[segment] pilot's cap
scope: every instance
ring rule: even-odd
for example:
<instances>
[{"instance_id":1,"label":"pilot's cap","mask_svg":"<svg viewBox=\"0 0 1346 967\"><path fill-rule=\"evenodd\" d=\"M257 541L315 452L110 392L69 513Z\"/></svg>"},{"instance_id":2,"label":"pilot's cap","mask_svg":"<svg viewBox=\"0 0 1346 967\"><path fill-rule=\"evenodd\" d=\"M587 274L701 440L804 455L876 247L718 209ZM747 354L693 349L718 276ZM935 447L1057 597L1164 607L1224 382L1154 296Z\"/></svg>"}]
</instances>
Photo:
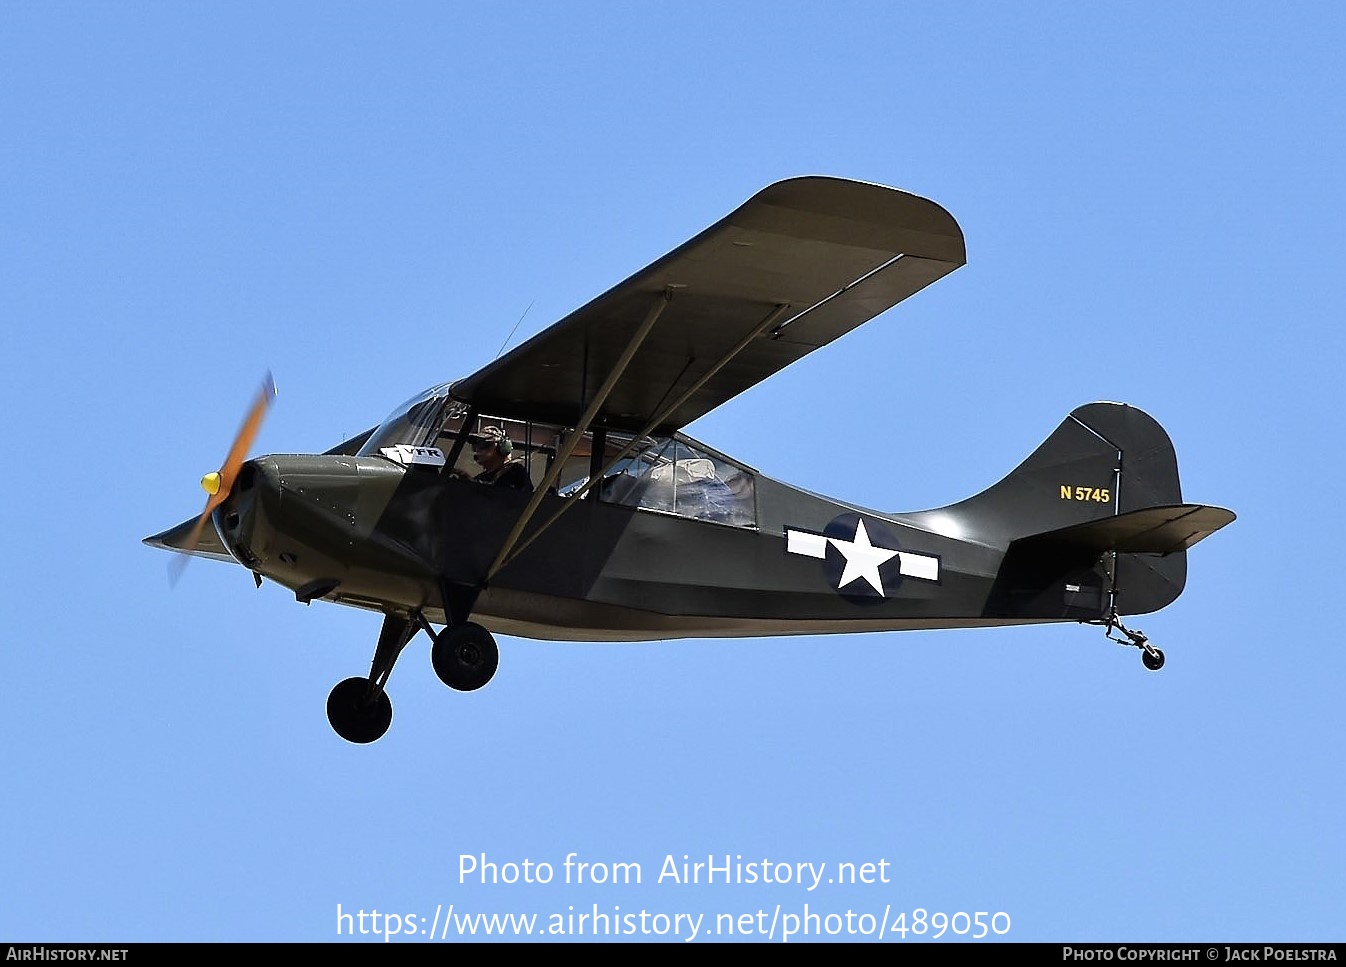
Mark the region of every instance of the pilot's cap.
<instances>
[{"instance_id":1,"label":"pilot's cap","mask_svg":"<svg viewBox=\"0 0 1346 967\"><path fill-rule=\"evenodd\" d=\"M513 448L511 440L501 427L495 426L488 426L482 428L478 433L471 436L470 441L474 450L482 449L489 446L494 446L503 455L507 456L511 453Z\"/></svg>"}]
</instances>

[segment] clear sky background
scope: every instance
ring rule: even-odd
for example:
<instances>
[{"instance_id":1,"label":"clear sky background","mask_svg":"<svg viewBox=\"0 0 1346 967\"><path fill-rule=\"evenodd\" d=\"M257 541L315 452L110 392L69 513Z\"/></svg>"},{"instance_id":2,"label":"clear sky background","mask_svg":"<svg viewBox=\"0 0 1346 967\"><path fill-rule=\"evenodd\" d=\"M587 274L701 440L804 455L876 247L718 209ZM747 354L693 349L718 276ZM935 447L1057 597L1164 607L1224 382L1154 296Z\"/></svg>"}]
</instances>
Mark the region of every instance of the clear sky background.
<instances>
[{"instance_id":1,"label":"clear sky background","mask_svg":"<svg viewBox=\"0 0 1346 967\"><path fill-rule=\"evenodd\" d=\"M1343 821L1342 503L1343 15L1338 4L1165 4L222 4L7 3L0 12L0 401L12 432L2 494L5 701L0 704L0 940L336 940L337 909L429 917L452 902L457 912L706 913L840 913L1004 911L1014 940L1342 940L1346 928L1346 825ZM479 694L453 694L432 675L424 638L407 650L389 682L396 720L380 743L356 748L331 733L323 707L335 681L368 671L379 618L254 585L244 569L198 560L170 591L164 554L139 540L199 511L199 475L217 466L266 368L280 387L259 452L318 452L375 423L404 397L488 363L528 305L515 344L704 228L773 180L814 172L885 183L937 200L963 225L970 263L925 292L691 426L692 434L775 477L867 506L911 511L968 497L1012 469L1079 403L1126 400L1155 415L1175 439L1186 498L1234 508L1240 520L1191 552L1188 591L1164 612L1136 620L1169 657L1157 675L1088 626L595 646L502 638L499 676ZM668 856L824 863L888 861L886 885L656 884ZM459 883L459 855L553 864L551 885ZM569 852L588 863L640 862L640 886L563 884Z\"/></svg>"}]
</instances>

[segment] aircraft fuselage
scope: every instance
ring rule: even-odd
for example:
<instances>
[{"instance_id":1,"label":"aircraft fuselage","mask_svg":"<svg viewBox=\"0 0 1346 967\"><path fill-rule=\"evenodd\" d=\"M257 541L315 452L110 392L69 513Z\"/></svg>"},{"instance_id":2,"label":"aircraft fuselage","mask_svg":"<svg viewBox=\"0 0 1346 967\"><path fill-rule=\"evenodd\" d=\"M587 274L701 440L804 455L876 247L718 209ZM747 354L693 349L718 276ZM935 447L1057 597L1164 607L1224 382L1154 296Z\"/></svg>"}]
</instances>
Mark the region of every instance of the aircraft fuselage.
<instances>
[{"instance_id":1,"label":"aircraft fuselage","mask_svg":"<svg viewBox=\"0 0 1346 967\"><path fill-rule=\"evenodd\" d=\"M734 636L1005 624L1027 619L987 608L1005 547L952 539L888 515L855 508L758 476L756 481L757 527L730 526L604 502L591 494L575 503L516 560L503 568L482 592L473 611L488 628L531 637L588 640L638 640L693 636ZM215 513L216 526L232 554L254 572L296 591L317 589L323 599L381 611L420 612L442 623L441 586L478 584L530 495L445 476L430 468L400 466L382 457L278 455L253 460L235 492ZM544 520L572 499L548 494L536 516Z\"/></svg>"}]
</instances>

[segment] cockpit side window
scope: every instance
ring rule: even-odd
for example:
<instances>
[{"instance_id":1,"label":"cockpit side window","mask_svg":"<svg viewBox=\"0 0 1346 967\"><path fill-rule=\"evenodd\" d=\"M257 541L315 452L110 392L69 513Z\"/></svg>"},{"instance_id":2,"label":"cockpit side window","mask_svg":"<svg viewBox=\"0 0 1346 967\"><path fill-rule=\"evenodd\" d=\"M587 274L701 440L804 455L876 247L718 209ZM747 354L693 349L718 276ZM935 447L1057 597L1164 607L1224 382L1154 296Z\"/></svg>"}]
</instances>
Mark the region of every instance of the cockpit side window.
<instances>
[{"instance_id":1,"label":"cockpit side window","mask_svg":"<svg viewBox=\"0 0 1346 967\"><path fill-rule=\"evenodd\" d=\"M603 501L700 520L745 527L756 526L755 481L752 473L684 438L673 437L645 439L602 481L600 494Z\"/></svg>"},{"instance_id":2,"label":"cockpit side window","mask_svg":"<svg viewBox=\"0 0 1346 967\"><path fill-rule=\"evenodd\" d=\"M634 439L600 430L583 434L558 474L554 491L563 497L579 494L592 476L612 463L595 489L603 502L739 527L757 526L754 473L682 436ZM523 464L534 488L541 482L572 431L562 427L472 413L467 406L449 397L449 384L442 384L404 403L377 428L358 451L361 456L378 455L385 448L403 444L414 447L437 447L455 463L443 471L457 477L476 478L482 469L474 462L472 447L466 444L477 434L502 434L510 440L510 460Z\"/></svg>"}]
</instances>

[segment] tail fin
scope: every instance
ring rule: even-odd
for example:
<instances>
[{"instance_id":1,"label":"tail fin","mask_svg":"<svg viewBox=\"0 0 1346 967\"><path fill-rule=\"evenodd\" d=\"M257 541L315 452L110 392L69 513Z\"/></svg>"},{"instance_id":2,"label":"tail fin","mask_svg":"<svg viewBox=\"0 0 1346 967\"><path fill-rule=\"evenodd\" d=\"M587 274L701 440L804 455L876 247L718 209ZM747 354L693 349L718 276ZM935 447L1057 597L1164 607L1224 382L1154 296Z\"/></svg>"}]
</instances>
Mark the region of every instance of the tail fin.
<instances>
[{"instance_id":1,"label":"tail fin","mask_svg":"<svg viewBox=\"0 0 1346 967\"><path fill-rule=\"evenodd\" d=\"M1076 408L1028 458L1006 477L982 493L943 510L960 518L967 529L985 540L1001 543L1152 506L1182 503L1175 453L1166 431L1151 417L1135 407L1113 403L1092 403Z\"/></svg>"},{"instance_id":2,"label":"tail fin","mask_svg":"<svg viewBox=\"0 0 1346 967\"><path fill-rule=\"evenodd\" d=\"M1186 549L1235 518L1228 510L1182 503L1175 451L1167 434L1153 418L1135 407L1114 403L1094 403L1079 407L1011 474L979 495L937 512L955 519L968 536L1008 546L984 614L1000 617L1096 619L1116 614L1140 614L1158 610L1177 598L1186 583Z\"/></svg>"}]
</instances>

